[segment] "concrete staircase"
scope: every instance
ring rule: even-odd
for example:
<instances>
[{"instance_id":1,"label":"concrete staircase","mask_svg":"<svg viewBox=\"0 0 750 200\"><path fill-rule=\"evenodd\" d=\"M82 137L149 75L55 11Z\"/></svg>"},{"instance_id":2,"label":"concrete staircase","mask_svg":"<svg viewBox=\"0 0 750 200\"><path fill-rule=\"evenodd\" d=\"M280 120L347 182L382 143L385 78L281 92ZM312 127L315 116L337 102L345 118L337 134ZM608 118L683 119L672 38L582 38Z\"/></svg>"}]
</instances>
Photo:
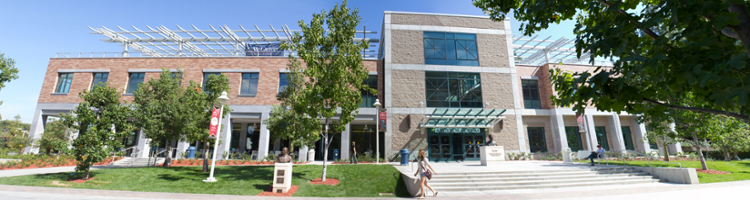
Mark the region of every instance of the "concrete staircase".
<instances>
[{"instance_id":1,"label":"concrete staircase","mask_svg":"<svg viewBox=\"0 0 750 200\"><path fill-rule=\"evenodd\" d=\"M481 172L450 172L433 175L432 179L429 183L435 190L448 192L469 191L503 190L520 189L534 189L589 186L631 184L652 183L659 182L658 178L630 167L593 167L591 168L582 168L547 170L509 171Z\"/></svg>"},{"instance_id":2,"label":"concrete staircase","mask_svg":"<svg viewBox=\"0 0 750 200\"><path fill-rule=\"evenodd\" d=\"M152 157L149 164L149 158L140 158L126 157L122 159L115 162L111 164L112 166L129 167L140 167L153 166L154 159ZM163 163L166 159L162 157L158 157L156 161L157 165Z\"/></svg>"}]
</instances>

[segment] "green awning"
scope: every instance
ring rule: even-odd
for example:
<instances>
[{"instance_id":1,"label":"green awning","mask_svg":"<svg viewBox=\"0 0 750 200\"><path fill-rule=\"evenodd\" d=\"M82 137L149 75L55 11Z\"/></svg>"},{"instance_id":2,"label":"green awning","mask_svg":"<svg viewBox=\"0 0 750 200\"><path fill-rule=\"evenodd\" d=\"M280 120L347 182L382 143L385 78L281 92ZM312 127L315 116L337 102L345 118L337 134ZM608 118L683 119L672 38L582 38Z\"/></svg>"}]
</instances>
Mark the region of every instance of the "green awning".
<instances>
[{"instance_id":1,"label":"green awning","mask_svg":"<svg viewBox=\"0 0 750 200\"><path fill-rule=\"evenodd\" d=\"M427 122L421 127L426 128L490 128L504 118L502 115L507 109L492 109L470 108L437 108L431 115L427 116Z\"/></svg>"}]
</instances>

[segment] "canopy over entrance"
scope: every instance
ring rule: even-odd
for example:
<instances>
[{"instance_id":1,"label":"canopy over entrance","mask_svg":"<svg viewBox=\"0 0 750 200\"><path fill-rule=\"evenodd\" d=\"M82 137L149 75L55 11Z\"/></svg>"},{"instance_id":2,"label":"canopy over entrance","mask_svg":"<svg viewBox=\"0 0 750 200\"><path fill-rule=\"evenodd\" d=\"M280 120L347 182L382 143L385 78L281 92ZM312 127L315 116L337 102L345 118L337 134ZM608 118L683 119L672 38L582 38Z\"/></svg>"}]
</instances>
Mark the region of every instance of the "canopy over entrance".
<instances>
[{"instance_id":1,"label":"canopy over entrance","mask_svg":"<svg viewBox=\"0 0 750 200\"><path fill-rule=\"evenodd\" d=\"M474 128L490 128L504 118L502 115L507 109L500 109L462 108L464 109L456 108L437 108L432 114L427 117L427 122L421 127L426 128L460 128L464 130Z\"/></svg>"}]
</instances>

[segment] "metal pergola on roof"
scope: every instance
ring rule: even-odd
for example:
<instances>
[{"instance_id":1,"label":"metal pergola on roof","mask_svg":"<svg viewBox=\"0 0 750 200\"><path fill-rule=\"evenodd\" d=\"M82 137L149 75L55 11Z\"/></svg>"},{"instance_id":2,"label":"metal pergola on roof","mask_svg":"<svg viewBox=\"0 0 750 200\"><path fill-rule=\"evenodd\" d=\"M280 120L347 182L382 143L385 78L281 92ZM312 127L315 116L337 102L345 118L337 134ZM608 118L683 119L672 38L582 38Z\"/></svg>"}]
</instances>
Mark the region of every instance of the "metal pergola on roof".
<instances>
[{"instance_id":1,"label":"metal pergola on roof","mask_svg":"<svg viewBox=\"0 0 750 200\"><path fill-rule=\"evenodd\" d=\"M262 30L256 25L252 28L246 28L239 24L239 29L232 29L225 24L217 28L209 24L210 29L200 29L193 24L189 30L177 25L175 29L170 29L163 25L155 27L148 26L143 30L131 25L132 31L118 26L119 32L103 26L99 28L87 27L92 30L92 34L100 34L107 37L107 39L100 39L105 42L119 43L123 46L122 57L133 57L136 52L139 56L156 57L222 57L245 56L247 44L263 45L267 44L271 45L280 43L284 41L290 41L294 32L302 32L298 30L292 30L286 25L276 28L269 24L270 29ZM353 42L365 40L371 42L370 47L375 47L379 40L376 31L367 31L366 27L361 31L357 31L358 36ZM368 49L363 50L363 58L376 57L376 51ZM71 53L58 53L66 57ZM107 52L100 52L96 55L103 53L105 57ZM376 37L368 39L368 35ZM290 51L283 54L288 55Z\"/></svg>"},{"instance_id":2,"label":"metal pergola on roof","mask_svg":"<svg viewBox=\"0 0 750 200\"><path fill-rule=\"evenodd\" d=\"M514 60L516 64L541 65L548 63L582 64L590 65L589 60L591 54L587 52L582 54L579 60L576 56L575 40L562 37L555 39L549 39L553 36L549 36L543 39L537 39L540 35L535 35L531 37L519 36L513 36L513 48ZM603 59L597 59L596 65L604 65L611 66L613 62Z\"/></svg>"}]
</instances>

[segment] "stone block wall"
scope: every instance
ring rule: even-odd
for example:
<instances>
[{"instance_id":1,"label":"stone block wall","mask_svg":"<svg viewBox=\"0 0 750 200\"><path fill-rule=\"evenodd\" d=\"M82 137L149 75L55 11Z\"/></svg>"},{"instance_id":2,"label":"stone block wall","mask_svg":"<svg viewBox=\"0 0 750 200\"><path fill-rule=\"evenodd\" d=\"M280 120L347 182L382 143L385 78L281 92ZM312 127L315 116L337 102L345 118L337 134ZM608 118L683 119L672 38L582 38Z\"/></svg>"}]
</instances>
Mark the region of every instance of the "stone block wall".
<instances>
[{"instance_id":1,"label":"stone block wall","mask_svg":"<svg viewBox=\"0 0 750 200\"><path fill-rule=\"evenodd\" d=\"M419 150L427 150L427 133L421 134L421 128L418 128L419 122L423 120L425 116L416 114L393 114L390 122L391 126L392 136L392 152L397 152L401 149L407 149L411 152L415 152Z\"/></svg>"},{"instance_id":2,"label":"stone block wall","mask_svg":"<svg viewBox=\"0 0 750 200\"><path fill-rule=\"evenodd\" d=\"M481 73L482 95L485 110L486 109L513 109L514 107L512 85L511 81L512 79L510 74L492 73Z\"/></svg>"},{"instance_id":3,"label":"stone block wall","mask_svg":"<svg viewBox=\"0 0 750 200\"><path fill-rule=\"evenodd\" d=\"M420 70L392 70L391 77L392 86L391 93L392 97L391 99L393 107L408 108L424 108L426 104L425 100L426 96L425 79L425 72ZM423 101L422 105L418 104Z\"/></svg>"},{"instance_id":4,"label":"stone block wall","mask_svg":"<svg viewBox=\"0 0 750 200\"><path fill-rule=\"evenodd\" d=\"M469 28L492 29L502 30L505 28L503 22L495 22L487 18L477 17L454 16L438 15L412 14L402 13L391 13L391 24L398 24L420 25L433 26L441 26L462 27Z\"/></svg>"},{"instance_id":5,"label":"stone block wall","mask_svg":"<svg viewBox=\"0 0 750 200\"><path fill-rule=\"evenodd\" d=\"M424 50L423 31L403 30L391 30L391 45L392 43L391 52L391 62L401 64L425 64L424 59Z\"/></svg>"}]
</instances>

